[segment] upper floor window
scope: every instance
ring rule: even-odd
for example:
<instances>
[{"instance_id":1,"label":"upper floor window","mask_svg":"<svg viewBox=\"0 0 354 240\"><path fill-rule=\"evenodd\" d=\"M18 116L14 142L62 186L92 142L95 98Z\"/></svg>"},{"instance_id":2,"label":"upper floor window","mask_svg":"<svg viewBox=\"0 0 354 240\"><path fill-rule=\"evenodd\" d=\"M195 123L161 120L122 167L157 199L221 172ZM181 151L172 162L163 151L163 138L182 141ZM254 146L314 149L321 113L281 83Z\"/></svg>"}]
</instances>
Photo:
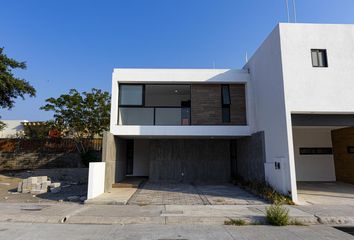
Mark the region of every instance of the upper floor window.
<instances>
[{"instance_id":1,"label":"upper floor window","mask_svg":"<svg viewBox=\"0 0 354 240\"><path fill-rule=\"evenodd\" d=\"M119 94L120 99L119 100L119 105L124 106L142 106L143 104L143 85L120 85Z\"/></svg>"},{"instance_id":2,"label":"upper floor window","mask_svg":"<svg viewBox=\"0 0 354 240\"><path fill-rule=\"evenodd\" d=\"M327 55L327 51L324 49L312 49L311 51L312 63L313 67L328 67Z\"/></svg>"},{"instance_id":3,"label":"upper floor window","mask_svg":"<svg viewBox=\"0 0 354 240\"><path fill-rule=\"evenodd\" d=\"M222 122L225 123L230 123L230 106L231 102L230 97L230 92L229 85L223 85L221 86L222 90Z\"/></svg>"}]
</instances>

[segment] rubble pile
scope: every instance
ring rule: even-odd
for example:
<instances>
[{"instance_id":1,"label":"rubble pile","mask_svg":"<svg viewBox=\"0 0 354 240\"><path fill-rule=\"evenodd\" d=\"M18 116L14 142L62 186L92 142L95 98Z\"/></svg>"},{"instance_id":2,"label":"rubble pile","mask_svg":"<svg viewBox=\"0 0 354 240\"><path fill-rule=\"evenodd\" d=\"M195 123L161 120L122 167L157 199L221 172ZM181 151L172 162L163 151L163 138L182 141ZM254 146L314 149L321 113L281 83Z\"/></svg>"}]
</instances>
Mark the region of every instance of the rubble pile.
<instances>
[{"instance_id":1,"label":"rubble pile","mask_svg":"<svg viewBox=\"0 0 354 240\"><path fill-rule=\"evenodd\" d=\"M52 183L50 179L46 176L38 176L36 177L30 177L25 179L20 182L19 182L18 186L17 191L21 193L30 193L34 195L46 193L49 191L53 193L57 193L61 191L61 186L60 182L54 182Z\"/></svg>"}]
</instances>

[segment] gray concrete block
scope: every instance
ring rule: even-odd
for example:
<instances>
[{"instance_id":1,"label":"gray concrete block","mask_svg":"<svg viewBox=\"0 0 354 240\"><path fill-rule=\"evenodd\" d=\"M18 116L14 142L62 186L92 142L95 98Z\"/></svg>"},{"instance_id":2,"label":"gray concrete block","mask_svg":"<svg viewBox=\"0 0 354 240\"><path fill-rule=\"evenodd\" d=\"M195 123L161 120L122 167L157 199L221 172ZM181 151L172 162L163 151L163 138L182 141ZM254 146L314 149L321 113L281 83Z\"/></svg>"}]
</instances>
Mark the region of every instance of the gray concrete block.
<instances>
[{"instance_id":1,"label":"gray concrete block","mask_svg":"<svg viewBox=\"0 0 354 240\"><path fill-rule=\"evenodd\" d=\"M264 132L258 132L249 137L245 137L237 139L236 152L236 175L248 181L254 181L265 182L265 173L264 164L266 160L265 151L265 145Z\"/></svg>"}]
</instances>

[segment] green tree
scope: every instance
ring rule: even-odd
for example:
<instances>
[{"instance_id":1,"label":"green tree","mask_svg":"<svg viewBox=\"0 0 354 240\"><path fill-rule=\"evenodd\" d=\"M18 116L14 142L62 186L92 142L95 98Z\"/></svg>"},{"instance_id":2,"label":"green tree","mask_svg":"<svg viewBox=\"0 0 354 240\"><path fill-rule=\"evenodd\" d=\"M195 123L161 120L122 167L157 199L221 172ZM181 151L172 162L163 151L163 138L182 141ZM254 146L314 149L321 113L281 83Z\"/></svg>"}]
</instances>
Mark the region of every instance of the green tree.
<instances>
[{"instance_id":1,"label":"green tree","mask_svg":"<svg viewBox=\"0 0 354 240\"><path fill-rule=\"evenodd\" d=\"M39 109L47 111L54 111L54 120L48 123L53 127L61 132L64 136L73 137L73 138L77 144L77 148L80 153L84 153L88 150L83 146L83 138L93 138L96 136L102 136L103 132L109 129L110 115L110 93L94 88L89 92L85 92L79 93L76 89L71 89L68 94L63 94L56 98L52 98L46 99L47 104Z\"/></svg>"},{"instance_id":2,"label":"green tree","mask_svg":"<svg viewBox=\"0 0 354 240\"><path fill-rule=\"evenodd\" d=\"M13 108L15 101L19 97L23 99L25 95L29 95L31 97L35 97L36 91L33 86L31 86L29 82L24 79L16 77L13 72L14 69L26 69L26 62L19 62L13 59L8 57L4 53L4 48L0 48L0 108L5 108L9 109ZM0 131L7 125L0 121Z\"/></svg>"},{"instance_id":3,"label":"green tree","mask_svg":"<svg viewBox=\"0 0 354 240\"><path fill-rule=\"evenodd\" d=\"M48 134L50 130L50 126L46 123L43 123L39 122L39 123L32 125L34 124L27 124L25 123L23 127L24 135L24 137L31 139L43 139L48 137Z\"/></svg>"},{"instance_id":4,"label":"green tree","mask_svg":"<svg viewBox=\"0 0 354 240\"><path fill-rule=\"evenodd\" d=\"M0 131L2 131L6 126L6 124L5 123L0 121Z\"/></svg>"}]
</instances>

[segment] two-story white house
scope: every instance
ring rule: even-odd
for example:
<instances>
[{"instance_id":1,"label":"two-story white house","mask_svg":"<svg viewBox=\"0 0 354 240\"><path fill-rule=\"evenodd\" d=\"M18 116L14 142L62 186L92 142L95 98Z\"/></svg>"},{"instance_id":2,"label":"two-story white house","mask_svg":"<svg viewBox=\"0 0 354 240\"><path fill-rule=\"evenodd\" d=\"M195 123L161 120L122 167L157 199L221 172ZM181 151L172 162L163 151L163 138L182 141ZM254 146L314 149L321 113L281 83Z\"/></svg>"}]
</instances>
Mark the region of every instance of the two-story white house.
<instances>
[{"instance_id":1,"label":"two-story white house","mask_svg":"<svg viewBox=\"0 0 354 240\"><path fill-rule=\"evenodd\" d=\"M207 182L225 182L235 178L241 178L245 180L267 182L277 190L292 197L297 202L297 181L343 181L354 184L354 131L347 126L354 126L354 25L300 24L285 24L281 23L274 29L242 69L114 69L112 80L112 99L110 132L105 136L103 159L106 163L104 181L106 192L115 183L121 181L128 176L146 176L152 181Z\"/></svg>"}]
</instances>

